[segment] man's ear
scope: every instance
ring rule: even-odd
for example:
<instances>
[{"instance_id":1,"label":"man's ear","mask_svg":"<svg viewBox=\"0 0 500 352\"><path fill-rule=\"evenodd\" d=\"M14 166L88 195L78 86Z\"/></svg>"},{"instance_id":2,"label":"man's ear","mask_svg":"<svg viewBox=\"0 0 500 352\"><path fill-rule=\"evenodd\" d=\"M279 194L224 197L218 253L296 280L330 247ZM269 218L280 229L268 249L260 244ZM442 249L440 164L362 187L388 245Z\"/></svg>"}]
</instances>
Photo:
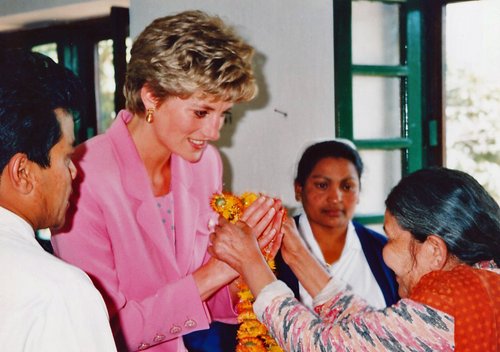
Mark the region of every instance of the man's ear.
<instances>
[{"instance_id":1,"label":"man's ear","mask_svg":"<svg viewBox=\"0 0 500 352\"><path fill-rule=\"evenodd\" d=\"M443 239L438 236L434 235L429 235L425 241L425 245L426 245L430 255L430 260L429 264L433 270L442 270L447 263L449 252L446 244Z\"/></svg>"},{"instance_id":2,"label":"man's ear","mask_svg":"<svg viewBox=\"0 0 500 352\"><path fill-rule=\"evenodd\" d=\"M29 160L26 154L22 153L16 153L9 161L6 167L7 169L6 175L9 179L12 186L14 188L23 194L29 194L33 189L34 185L34 181L35 163Z\"/></svg>"},{"instance_id":3,"label":"man's ear","mask_svg":"<svg viewBox=\"0 0 500 352\"><path fill-rule=\"evenodd\" d=\"M299 183L295 182L294 184L295 196L295 200L301 202L302 198L301 200L302 187Z\"/></svg>"},{"instance_id":4,"label":"man's ear","mask_svg":"<svg viewBox=\"0 0 500 352\"><path fill-rule=\"evenodd\" d=\"M158 98L156 98L148 84L144 84L141 89L140 94L141 92L141 98L146 110L151 108L153 109L156 107Z\"/></svg>"}]
</instances>

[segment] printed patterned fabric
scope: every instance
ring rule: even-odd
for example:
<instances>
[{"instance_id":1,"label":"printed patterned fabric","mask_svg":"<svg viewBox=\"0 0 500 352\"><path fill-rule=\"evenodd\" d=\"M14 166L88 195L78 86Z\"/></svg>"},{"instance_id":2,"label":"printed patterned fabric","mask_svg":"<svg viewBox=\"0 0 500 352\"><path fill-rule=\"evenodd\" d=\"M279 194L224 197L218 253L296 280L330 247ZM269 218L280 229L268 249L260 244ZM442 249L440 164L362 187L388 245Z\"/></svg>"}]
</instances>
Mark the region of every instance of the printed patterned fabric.
<instances>
[{"instance_id":1,"label":"printed patterned fabric","mask_svg":"<svg viewBox=\"0 0 500 352\"><path fill-rule=\"evenodd\" d=\"M497 351L500 346L500 334L498 330L500 326L500 275L492 271L476 269L466 265L460 265L450 271L439 271L433 272L423 277L413 291L410 298L414 300L428 305L434 308L447 313L454 317L455 323L455 339L456 351Z\"/></svg>"},{"instance_id":2,"label":"printed patterned fabric","mask_svg":"<svg viewBox=\"0 0 500 352\"><path fill-rule=\"evenodd\" d=\"M426 275L415 289L411 299L402 299L396 304L383 310L375 310L350 292L331 282L330 299L323 304L316 306L315 313L301 305L291 293L285 294L281 291L270 300L261 317L273 336L286 351L455 351L455 340L457 340L456 351L497 351L499 345L497 328L499 324L499 290L500 270L492 263L481 267L488 270L479 270L466 266L461 266L449 272L437 272ZM478 344L471 335L476 334L479 329L484 330L480 337L486 344Z\"/></svg>"},{"instance_id":3,"label":"printed patterned fabric","mask_svg":"<svg viewBox=\"0 0 500 352\"><path fill-rule=\"evenodd\" d=\"M453 318L447 314L436 310L428 306L406 299L400 300L397 304L383 310L374 310L362 300L345 291L325 304L316 308L317 314L307 309L291 296L279 296L274 299L265 311L263 318L264 323L269 327L271 333L282 347L287 351L425 351L454 351L453 337L454 331Z\"/></svg>"}]
</instances>

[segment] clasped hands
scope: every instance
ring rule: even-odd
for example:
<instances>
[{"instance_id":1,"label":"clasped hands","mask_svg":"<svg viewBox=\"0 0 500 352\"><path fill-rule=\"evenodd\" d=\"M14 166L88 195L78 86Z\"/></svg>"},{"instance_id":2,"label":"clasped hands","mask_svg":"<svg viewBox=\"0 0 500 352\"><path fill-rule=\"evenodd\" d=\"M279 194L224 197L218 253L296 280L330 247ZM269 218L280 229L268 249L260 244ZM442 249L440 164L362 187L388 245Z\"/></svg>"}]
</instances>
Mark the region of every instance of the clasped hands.
<instances>
[{"instance_id":1,"label":"clasped hands","mask_svg":"<svg viewBox=\"0 0 500 352\"><path fill-rule=\"evenodd\" d=\"M238 222L233 224L220 216L218 224L210 235L211 244L208 249L210 255L226 263L239 273L250 286L255 276L268 277L262 283L254 288L258 291L266 284L275 279L267 264L269 260L273 259L282 245L282 241L286 235L286 248L281 248L285 261L296 248L302 247L302 241L298 233L292 218L284 219L285 211L280 200L275 199L265 196L261 196L247 208Z\"/></svg>"}]
</instances>

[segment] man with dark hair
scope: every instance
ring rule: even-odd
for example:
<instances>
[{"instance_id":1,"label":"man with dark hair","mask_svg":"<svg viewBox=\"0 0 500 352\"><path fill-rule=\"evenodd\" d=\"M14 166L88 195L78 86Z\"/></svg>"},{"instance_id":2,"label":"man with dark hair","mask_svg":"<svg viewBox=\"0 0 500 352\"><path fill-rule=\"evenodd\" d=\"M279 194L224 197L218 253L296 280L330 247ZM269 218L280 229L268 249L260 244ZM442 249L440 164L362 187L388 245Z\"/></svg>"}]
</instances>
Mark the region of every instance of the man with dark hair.
<instances>
[{"instance_id":1,"label":"man with dark hair","mask_svg":"<svg viewBox=\"0 0 500 352\"><path fill-rule=\"evenodd\" d=\"M2 351L116 351L104 302L86 274L79 269L60 260L43 250L35 239L35 229L56 228L63 226L72 184L77 171L71 160L74 141L73 115L79 104L81 91L79 82L73 74L44 55L17 50L0 51L0 154L0 342Z\"/></svg>"}]
</instances>

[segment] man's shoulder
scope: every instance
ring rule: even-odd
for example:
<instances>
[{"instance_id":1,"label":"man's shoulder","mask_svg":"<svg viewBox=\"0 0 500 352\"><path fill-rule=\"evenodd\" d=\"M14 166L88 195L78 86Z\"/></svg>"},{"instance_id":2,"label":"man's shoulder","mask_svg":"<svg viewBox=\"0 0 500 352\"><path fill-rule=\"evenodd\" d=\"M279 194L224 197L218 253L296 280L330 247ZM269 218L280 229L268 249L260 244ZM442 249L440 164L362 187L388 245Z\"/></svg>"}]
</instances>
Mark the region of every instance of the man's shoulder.
<instances>
[{"instance_id":1,"label":"man's shoulder","mask_svg":"<svg viewBox=\"0 0 500 352\"><path fill-rule=\"evenodd\" d=\"M93 287L89 278L81 269L69 264L37 247L28 247L24 248L14 248L8 249L12 255L8 256L10 270L0 270L0 276L4 279L10 278L10 282L9 287L20 294L28 296L35 295L40 299L53 297L64 293L68 287L76 291L85 290ZM1 291L7 293L7 286Z\"/></svg>"},{"instance_id":2,"label":"man's shoulder","mask_svg":"<svg viewBox=\"0 0 500 352\"><path fill-rule=\"evenodd\" d=\"M105 336L108 341L106 313L105 306L101 296L86 274L78 268L64 262L39 248L32 247L36 250L19 250L11 258L9 270L0 270L0 281L6 283L0 286L0 339L3 347L9 346L8 350L26 349L25 345L21 347L18 342L25 341L28 337L32 341L36 341L36 346L29 351L48 350L49 344L54 350L61 351L67 346L66 338L70 341L74 340L83 345L93 345L94 341L87 341L83 337ZM86 330L79 334L72 330L84 326ZM92 332L91 326L95 326L97 330ZM5 265L4 261L0 260L0 264Z\"/></svg>"}]
</instances>

